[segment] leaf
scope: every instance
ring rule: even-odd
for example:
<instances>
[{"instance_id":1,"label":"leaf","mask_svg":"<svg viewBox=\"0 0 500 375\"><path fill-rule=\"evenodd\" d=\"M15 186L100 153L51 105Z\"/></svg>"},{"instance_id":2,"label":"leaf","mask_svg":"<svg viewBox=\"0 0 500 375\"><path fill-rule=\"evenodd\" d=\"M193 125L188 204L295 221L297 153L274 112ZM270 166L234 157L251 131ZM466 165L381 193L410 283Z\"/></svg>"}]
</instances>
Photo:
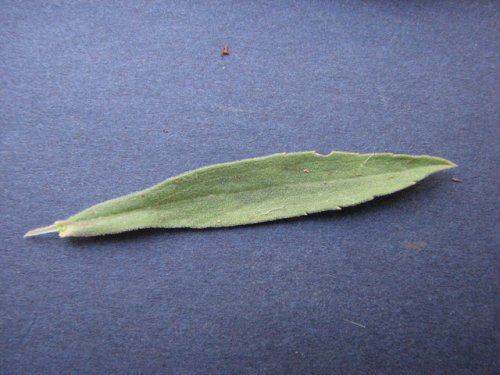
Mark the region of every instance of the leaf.
<instances>
[{"instance_id":1,"label":"leaf","mask_svg":"<svg viewBox=\"0 0 500 375\"><path fill-rule=\"evenodd\" d=\"M29 231L25 236L31 236L58 231L60 237L81 236L92 236L116 233L145 228L200 228L237 226L299 216L329 210L336 210L368 201L375 197L392 193L410 186L432 173L457 166L449 161L438 157L385 154L364 154L333 152L327 155L320 155L314 152L301 152L297 153L280 154L210 166L194 170L169 179L148 189L101 203L91 207L65 220L57 221L50 226Z\"/></svg>"}]
</instances>

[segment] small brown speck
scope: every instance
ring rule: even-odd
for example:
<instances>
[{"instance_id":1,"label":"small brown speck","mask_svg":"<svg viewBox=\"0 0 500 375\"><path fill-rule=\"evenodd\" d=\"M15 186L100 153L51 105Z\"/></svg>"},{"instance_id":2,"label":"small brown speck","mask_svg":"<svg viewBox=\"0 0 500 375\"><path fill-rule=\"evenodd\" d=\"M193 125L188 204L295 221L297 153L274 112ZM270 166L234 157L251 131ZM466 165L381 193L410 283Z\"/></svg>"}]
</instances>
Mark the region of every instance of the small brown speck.
<instances>
[{"instance_id":1,"label":"small brown speck","mask_svg":"<svg viewBox=\"0 0 500 375\"><path fill-rule=\"evenodd\" d=\"M221 51L221 56L224 56L229 55L229 49L227 45L223 47Z\"/></svg>"},{"instance_id":2,"label":"small brown speck","mask_svg":"<svg viewBox=\"0 0 500 375\"><path fill-rule=\"evenodd\" d=\"M461 178L454 176L456 177L452 177L451 179L453 182L460 183L463 181Z\"/></svg>"},{"instance_id":3,"label":"small brown speck","mask_svg":"<svg viewBox=\"0 0 500 375\"><path fill-rule=\"evenodd\" d=\"M163 133L168 134L168 129L166 128L165 127L162 131Z\"/></svg>"},{"instance_id":4,"label":"small brown speck","mask_svg":"<svg viewBox=\"0 0 500 375\"><path fill-rule=\"evenodd\" d=\"M310 170L306 168L306 169L303 170L304 173L310 173Z\"/></svg>"},{"instance_id":5,"label":"small brown speck","mask_svg":"<svg viewBox=\"0 0 500 375\"><path fill-rule=\"evenodd\" d=\"M407 242L403 245L406 249L411 250L417 251L417 252L422 250L427 246L427 242L422 240L418 241Z\"/></svg>"}]
</instances>

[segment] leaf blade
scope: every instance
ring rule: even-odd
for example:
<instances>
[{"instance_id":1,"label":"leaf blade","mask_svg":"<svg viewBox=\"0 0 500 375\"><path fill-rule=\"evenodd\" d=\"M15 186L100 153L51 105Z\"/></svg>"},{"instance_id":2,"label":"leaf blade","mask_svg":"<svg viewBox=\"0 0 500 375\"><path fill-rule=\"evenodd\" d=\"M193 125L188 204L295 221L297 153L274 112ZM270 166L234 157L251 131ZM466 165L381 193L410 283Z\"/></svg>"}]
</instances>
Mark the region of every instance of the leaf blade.
<instances>
[{"instance_id":1,"label":"leaf blade","mask_svg":"<svg viewBox=\"0 0 500 375\"><path fill-rule=\"evenodd\" d=\"M151 227L162 228L177 228L181 227L200 228L243 225L299 216L311 213L339 209L368 201L376 197L404 189L431 174L455 166L451 161L437 157L384 154L361 154L338 152L322 155L311 152L278 154L200 168L169 179L148 189L95 205L67 219L55 223L61 237L101 235Z\"/></svg>"}]
</instances>

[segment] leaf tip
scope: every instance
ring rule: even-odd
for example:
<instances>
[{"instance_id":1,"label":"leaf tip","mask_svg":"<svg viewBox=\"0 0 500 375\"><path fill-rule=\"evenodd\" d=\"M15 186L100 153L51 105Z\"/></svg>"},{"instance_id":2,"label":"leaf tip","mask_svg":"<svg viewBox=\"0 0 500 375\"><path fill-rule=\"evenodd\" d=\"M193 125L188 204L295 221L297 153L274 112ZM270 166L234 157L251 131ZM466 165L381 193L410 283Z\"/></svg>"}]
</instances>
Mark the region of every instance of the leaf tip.
<instances>
[{"instance_id":1,"label":"leaf tip","mask_svg":"<svg viewBox=\"0 0 500 375\"><path fill-rule=\"evenodd\" d=\"M425 155L421 156L421 158L423 158L435 165L439 165L440 166L439 170L454 168L458 166L458 165L453 162L449 160L444 158L431 156Z\"/></svg>"},{"instance_id":2,"label":"leaf tip","mask_svg":"<svg viewBox=\"0 0 500 375\"><path fill-rule=\"evenodd\" d=\"M458 165L451 161L446 159L441 158L441 160L445 166L446 169L458 167Z\"/></svg>"}]
</instances>

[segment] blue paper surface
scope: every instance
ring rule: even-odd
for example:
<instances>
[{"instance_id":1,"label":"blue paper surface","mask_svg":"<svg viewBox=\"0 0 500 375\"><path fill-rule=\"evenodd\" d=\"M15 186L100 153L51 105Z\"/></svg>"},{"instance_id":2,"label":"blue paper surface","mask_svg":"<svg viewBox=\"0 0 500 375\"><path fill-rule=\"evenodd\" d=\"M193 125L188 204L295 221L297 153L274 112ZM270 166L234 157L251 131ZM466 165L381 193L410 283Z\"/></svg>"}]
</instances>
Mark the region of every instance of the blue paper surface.
<instances>
[{"instance_id":1,"label":"blue paper surface","mask_svg":"<svg viewBox=\"0 0 500 375\"><path fill-rule=\"evenodd\" d=\"M498 259L500 98L498 2L302 1L78 2L1 1L0 8L0 204L2 227L0 238L0 370L1 374L490 374L498 372ZM276 153L310 150L426 154L452 159L460 167L431 176L408 190L342 211L258 225L216 230L149 230L91 239L60 239L53 235L22 239L25 231L65 218L93 204L147 187L166 178L201 166ZM230 55L220 56L226 44Z\"/></svg>"}]
</instances>

